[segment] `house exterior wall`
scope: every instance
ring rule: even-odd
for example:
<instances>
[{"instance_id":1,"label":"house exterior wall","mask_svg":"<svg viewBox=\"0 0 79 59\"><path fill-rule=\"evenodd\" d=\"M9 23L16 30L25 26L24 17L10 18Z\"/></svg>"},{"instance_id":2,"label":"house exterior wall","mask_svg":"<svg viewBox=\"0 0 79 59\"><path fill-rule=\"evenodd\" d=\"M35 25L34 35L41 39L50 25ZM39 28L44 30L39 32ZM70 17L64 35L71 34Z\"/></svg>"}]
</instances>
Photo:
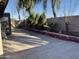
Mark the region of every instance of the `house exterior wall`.
<instances>
[{"instance_id":1,"label":"house exterior wall","mask_svg":"<svg viewBox=\"0 0 79 59\"><path fill-rule=\"evenodd\" d=\"M1 30L1 22L0 25L0 56L3 55L3 48L2 41Z\"/></svg>"},{"instance_id":2,"label":"house exterior wall","mask_svg":"<svg viewBox=\"0 0 79 59\"><path fill-rule=\"evenodd\" d=\"M2 33L5 29L3 31L2 27L4 27L4 28L6 27L1 24L4 22L8 22L8 18L7 17L4 17L0 18L0 58L2 54L3 56L3 47L2 38L3 34ZM7 23L6 26L8 25Z\"/></svg>"}]
</instances>

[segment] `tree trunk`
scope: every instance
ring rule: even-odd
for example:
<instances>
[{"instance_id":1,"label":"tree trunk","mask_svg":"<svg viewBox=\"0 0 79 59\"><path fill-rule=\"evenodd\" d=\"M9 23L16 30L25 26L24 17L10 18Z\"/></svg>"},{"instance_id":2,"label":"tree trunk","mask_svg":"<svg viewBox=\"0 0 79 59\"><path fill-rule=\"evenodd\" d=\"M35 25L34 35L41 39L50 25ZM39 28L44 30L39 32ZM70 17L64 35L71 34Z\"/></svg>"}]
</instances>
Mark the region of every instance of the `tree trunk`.
<instances>
[{"instance_id":1,"label":"tree trunk","mask_svg":"<svg viewBox=\"0 0 79 59\"><path fill-rule=\"evenodd\" d=\"M18 7L16 7L19 19L20 22L20 11Z\"/></svg>"},{"instance_id":2,"label":"tree trunk","mask_svg":"<svg viewBox=\"0 0 79 59\"><path fill-rule=\"evenodd\" d=\"M28 10L29 15L32 15L32 11L33 10L29 9Z\"/></svg>"},{"instance_id":3,"label":"tree trunk","mask_svg":"<svg viewBox=\"0 0 79 59\"><path fill-rule=\"evenodd\" d=\"M56 13L53 7L53 11L54 19L56 17Z\"/></svg>"},{"instance_id":4,"label":"tree trunk","mask_svg":"<svg viewBox=\"0 0 79 59\"><path fill-rule=\"evenodd\" d=\"M19 19L20 22L20 14L19 10L17 10Z\"/></svg>"},{"instance_id":5,"label":"tree trunk","mask_svg":"<svg viewBox=\"0 0 79 59\"><path fill-rule=\"evenodd\" d=\"M66 23L65 24L66 28L65 26L66 30L66 34L70 33L69 32L69 25L70 24Z\"/></svg>"},{"instance_id":6,"label":"tree trunk","mask_svg":"<svg viewBox=\"0 0 79 59\"><path fill-rule=\"evenodd\" d=\"M52 10L54 17L56 17L55 6L56 0L52 0Z\"/></svg>"}]
</instances>

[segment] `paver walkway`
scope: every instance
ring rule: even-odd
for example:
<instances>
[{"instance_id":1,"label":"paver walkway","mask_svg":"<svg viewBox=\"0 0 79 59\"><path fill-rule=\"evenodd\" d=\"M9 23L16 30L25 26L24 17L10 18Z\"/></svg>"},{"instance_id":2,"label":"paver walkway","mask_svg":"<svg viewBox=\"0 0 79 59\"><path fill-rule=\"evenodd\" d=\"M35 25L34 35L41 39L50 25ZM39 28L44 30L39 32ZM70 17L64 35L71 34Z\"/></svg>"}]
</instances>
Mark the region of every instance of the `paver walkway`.
<instances>
[{"instance_id":1,"label":"paver walkway","mask_svg":"<svg viewBox=\"0 0 79 59\"><path fill-rule=\"evenodd\" d=\"M79 59L79 44L77 43L66 41L60 40L46 36L47 35L43 35L32 32L27 31L25 32L21 32L21 30L17 32L16 31L13 33L13 37L12 40L7 40L5 44L4 43L5 51L6 51L5 54L6 59Z\"/></svg>"}]
</instances>

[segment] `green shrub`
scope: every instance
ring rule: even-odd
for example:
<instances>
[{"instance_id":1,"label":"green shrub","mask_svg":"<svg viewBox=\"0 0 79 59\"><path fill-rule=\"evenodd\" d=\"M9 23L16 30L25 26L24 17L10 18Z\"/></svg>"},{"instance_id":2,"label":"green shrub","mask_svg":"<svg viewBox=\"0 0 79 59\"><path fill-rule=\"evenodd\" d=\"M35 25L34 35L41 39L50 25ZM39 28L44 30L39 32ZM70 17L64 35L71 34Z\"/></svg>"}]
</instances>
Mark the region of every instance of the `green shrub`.
<instances>
[{"instance_id":1,"label":"green shrub","mask_svg":"<svg viewBox=\"0 0 79 59\"><path fill-rule=\"evenodd\" d=\"M56 23L48 23L49 29L49 31L57 32L58 30L58 24Z\"/></svg>"},{"instance_id":2,"label":"green shrub","mask_svg":"<svg viewBox=\"0 0 79 59\"><path fill-rule=\"evenodd\" d=\"M44 14L38 15L40 14L34 14L30 15L27 19L27 23L28 27L39 29L44 29L44 25L48 24L47 23L47 20Z\"/></svg>"},{"instance_id":3,"label":"green shrub","mask_svg":"<svg viewBox=\"0 0 79 59\"><path fill-rule=\"evenodd\" d=\"M34 13L32 14L26 19L27 25L29 27L33 27L33 26L35 22L35 20L36 14Z\"/></svg>"},{"instance_id":4,"label":"green shrub","mask_svg":"<svg viewBox=\"0 0 79 59\"><path fill-rule=\"evenodd\" d=\"M36 14L35 13L31 15L27 18L27 23L28 27L37 29L42 30L46 30L49 29L47 30L52 31L56 32L58 27L58 24L56 23L48 23L46 18L45 14L40 14L42 15Z\"/></svg>"}]
</instances>

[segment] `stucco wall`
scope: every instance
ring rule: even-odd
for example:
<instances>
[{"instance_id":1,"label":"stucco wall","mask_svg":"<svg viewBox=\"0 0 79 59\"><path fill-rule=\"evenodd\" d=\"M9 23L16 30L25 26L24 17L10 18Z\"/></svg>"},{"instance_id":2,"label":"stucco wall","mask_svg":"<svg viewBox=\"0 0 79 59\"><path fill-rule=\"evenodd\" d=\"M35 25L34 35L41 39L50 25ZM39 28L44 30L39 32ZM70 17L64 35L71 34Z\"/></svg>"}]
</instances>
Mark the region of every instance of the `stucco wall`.
<instances>
[{"instance_id":1,"label":"stucco wall","mask_svg":"<svg viewBox=\"0 0 79 59\"><path fill-rule=\"evenodd\" d=\"M68 16L70 17L65 17L67 18L63 17L51 18L48 19L48 22L52 22L50 23L55 22L59 24L59 28L60 26L62 30L65 31L65 21L69 21L69 31L74 32L79 32L79 16Z\"/></svg>"},{"instance_id":2,"label":"stucco wall","mask_svg":"<svg viewBox=\"0 0 79 59\"><path fill-rule=\"evenodd\" d=\"M2 44L2 35L1 35L1 23L0 23L0 57L1 57L1 55L3 55L3 44ZM0 20L2 20L3 18L1 18ZM1 22L1 21L0 21Z\"/></svg>"},{"instance_id":3,"label":"stucco wall","mask_svg":"<svg viewBox=\"0 0 79 59\"><path fill-rule=\"evenodd\" d=\"M2 41L1 30L1 22L0 25L0 56L3 55L3 48Z\"/></svg>"}]
</instances>

